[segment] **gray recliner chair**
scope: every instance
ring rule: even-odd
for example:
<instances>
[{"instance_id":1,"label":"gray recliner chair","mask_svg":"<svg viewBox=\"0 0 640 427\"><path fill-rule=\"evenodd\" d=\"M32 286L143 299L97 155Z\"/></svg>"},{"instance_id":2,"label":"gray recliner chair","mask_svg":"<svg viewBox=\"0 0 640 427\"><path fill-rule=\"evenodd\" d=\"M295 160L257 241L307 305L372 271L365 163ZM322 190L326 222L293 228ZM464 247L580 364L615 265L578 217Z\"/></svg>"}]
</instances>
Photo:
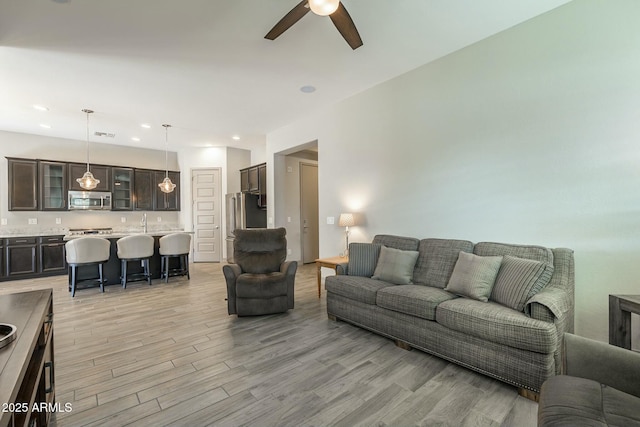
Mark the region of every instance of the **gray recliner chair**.
<instances>
[{"instance_id":1,"label":"gray recliner chair","mask_svg":"<svg viewBox=\"0 0 640 427\"><path fill-rule=\"evenodd\" d=\"M228 297L228 313L240 316L262 315L267 314L280 313L294 308L294 283L297 266L297 261L285 261L287 253L286 229L235 229L234 252L235 264L230 264L223 266L223 272L226 280Z\"/></svg>"},{"instance_id":2,"label":"gray recliner chair","mask_svg":"<svg viewBox=\"0 0 640 427\"><path fill-rule=\"evenodd\" d=\"M538 410L538 426L640 426L640 353L578 336L564 333L563 375L552 377L544 382L541 388Z\"/></svg>"}]
</instances>

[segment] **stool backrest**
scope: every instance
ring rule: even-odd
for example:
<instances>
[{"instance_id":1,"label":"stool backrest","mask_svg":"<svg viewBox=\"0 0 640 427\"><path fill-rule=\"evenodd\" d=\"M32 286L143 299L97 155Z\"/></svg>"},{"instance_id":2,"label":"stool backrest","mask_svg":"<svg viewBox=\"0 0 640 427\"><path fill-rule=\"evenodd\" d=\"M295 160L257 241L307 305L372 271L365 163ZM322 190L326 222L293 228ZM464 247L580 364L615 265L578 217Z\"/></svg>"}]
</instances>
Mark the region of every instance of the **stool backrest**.
<instances>
[{"instance_id":1,"label":"stool backrest","mask_svg":"<svg viewBox=\"0 0 640 427\"><path fill-rule=\"evenodd\" d=\"M190 251L191 239L191 235L187 233L173 233L164 236L159 239L160 247L158 252L162 255L175 255L188 254Z\"/></svg>"},{"instance_id":2,"label":"stool backrest","mask_svg":"<svg viewBox=\"0 0 640 427\"><path fill-rule=\"evenodd\" d=\"M107 239L96 237L81 237L67 241L65 245L66 251L66 257L67 263L72 264L99 262L103 262L108 260L110 255L110 243Z\"/></svg>"},{"instance_id":3,"label":"stool backrest","mask_svg":"<svg viewBox=\"0 0 640 427\"><path fill-rule=\"evenodd\" d=\"M138 235L133 235L124 237L117 240L117 254L119 258L124 259L146 258L153 256L154 250L154 239L152 236L144 234L140 234Z\"/></svg>"}]
</instances>

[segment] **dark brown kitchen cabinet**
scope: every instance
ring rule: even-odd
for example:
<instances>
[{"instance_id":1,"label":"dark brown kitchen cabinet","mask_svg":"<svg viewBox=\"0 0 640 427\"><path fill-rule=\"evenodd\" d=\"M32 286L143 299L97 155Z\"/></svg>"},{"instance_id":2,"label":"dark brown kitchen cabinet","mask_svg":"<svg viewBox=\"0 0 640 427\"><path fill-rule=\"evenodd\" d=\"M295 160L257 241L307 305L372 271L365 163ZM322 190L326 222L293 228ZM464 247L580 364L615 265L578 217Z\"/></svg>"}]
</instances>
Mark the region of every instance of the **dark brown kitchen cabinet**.
<instances>
[{"instance_id":1,"label":"dark brown kitchen cabinet","mask_svg":"<svg viewBox=\"0 0 640 427\"><path fill-rule=\"evenodd\" d=\"M112 175L113 179L112 186L113 191L112 198L112 210L122 211L133 210L134 180L134 169L130 168L112 167Z\"/></svg>"},{"instance_id":2,"label":"dark brown kitchen cabinet","mask_svg":"<svg viewBox=\"0 0 640 427\"><path fill-rule=\"evenodd\" d=\"M161 211L175 211L180 210L180 173L178 172L169 171L168 175L171 180L176 186L173 192L164 194L158 185L163 181L167 173L163 171L155 171L154 176L155 201L154 210Z\"/></svg>"},{"instance_id":3,"label":"dark brown kitchen cabinet","mask_svg":"<svg viewBox=\"0 0 640 427\"><path fill-rule=\"evenodd\" d=\"M39 272L42 273L55 273L53 272L65 273L67 269L65 245L64 236L43 236L39 238L39 243L38 247L39 251Z\"/></svg>"},{"instance_id":4,"label":"dark brown kitchen cabinet","mask_svg":"<svg viewBox=\"0 0 640 427\"><path fill-rule=\"evenodd\" d=\"M39 187L40 203L39 205L41 210L67 210L67 164L62 162L42 161L38 161L39 171Z\"/></svg>"},{"instance_id":5,"label":"dark brown kitchen cabinet","mask_svg":"<svg viewBox=\"0 0 640 427\"><path fill-rule=\"evenodd\" d=\"M4 239L0 239L0 279L5 276L5 270L4 266L5 258L5 250Z\"/></svg>"},{"instance_id":6,"label":"dark brown kitchen cabinet","mask_svg":"<svg viewBox=\"0 0 640 427\"><path fill-rule=\"evenodd\" d=\"M94 177L100 181L96 188L91 191L111 191L111 166L97 165L90 164L90 170ZM84 190L77 181L77 179L83 176L87 169L86 163L68 163L69 186L69 190L83 191Z\"/></svg>"},{"instance_id":7,"label":"dark brown kitchen cabinet","mask_svg":"<svg viewBox=\"0 0 640 427\"><path fill-rule=\"evenodd\" d=\"M154 187L157 183L154 183L154 170L135 169L134 174L134 192L133 205L135 210L154 210L154 199L155 191Z\"/></svg>"},{"instance_id":8,"label":"dark brown kitchen cabinet","mask_svg":"<svg viewBox=\"0 0 640 427\"><path fill-rule=\"evenodd\" d=\"M8 158L8 195L9 199L8 208L9 211L33 211L38 210L38 164L36 160Z\"/></svg>"},{"instance_id":9,"label":"dark brown kitchen cabinet","mask_svg":"<svg viewBox=\"0 0 640 427\"><path fill-rule=\"evenodd\" d=\"M6 239L5 260L6 276L10 278L18 278L22 276L35 275L38 271L37 259L36 255L37 251L37 238L33 237L25 237L23 238L12 238Z\"/></svg>"},{"instance_id":10,"label":"dark brown kitchen cabinet","mask_svg":"<svg viewBox=\"0 0 640 427\"><path fill-rule=\"evenodd\" d=\"M255 194L259 196L258 206L262 208L266 208L267 179L266 168L266 163L261 163L263 164L256 165L240 170L241 176L241 192L245 192Z\"/></svg>"}]
</instances>

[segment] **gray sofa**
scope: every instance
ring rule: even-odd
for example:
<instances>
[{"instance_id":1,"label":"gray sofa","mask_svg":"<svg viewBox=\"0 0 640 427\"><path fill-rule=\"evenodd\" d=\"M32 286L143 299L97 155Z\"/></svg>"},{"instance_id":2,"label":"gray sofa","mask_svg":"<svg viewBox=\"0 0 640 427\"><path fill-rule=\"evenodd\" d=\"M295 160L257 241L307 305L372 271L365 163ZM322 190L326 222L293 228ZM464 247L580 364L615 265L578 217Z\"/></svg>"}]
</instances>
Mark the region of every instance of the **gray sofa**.
<instances>
[{"instance_id":1,"label":"gray sofa","mask_svg":"<svg viewBox=\"0 0 640 427\"><path fill-rule=\"evenodd\" d=\"M536 397L543 381L561 372L561 344L564 332L573 332L574 310L574 264L573 251L565 248L551 249L545 247L484 242L475 244L469 241L446 239L423 239L377 234L371 244L350 244L349 262L338 266L337 275L326 277L327 311L330 319L345 321L393 339L400 347L416 348L516 386L525 395L533 391L529 397ZM483 289L478 296L474 287L465 297L465 280L474 284L487 282L491 289ZM494 271L486 277L486 263L492 264ZM482 268L477 270L474 263L482 263ZM482 271L482 280L478 279L478 271Z\"/></svg>"},{"instance_id":2,"label":"gray sofa","mask_svg":"<svg viewBox=\"0 0 640 427\"><path fill-rule=\"evenodd\" d=\"M563 374L549 379L542 386L538 408L538 427L565 426L640 426L640 353L570 334L565 334L564 341Z\"/></svg>"}]
</instances>

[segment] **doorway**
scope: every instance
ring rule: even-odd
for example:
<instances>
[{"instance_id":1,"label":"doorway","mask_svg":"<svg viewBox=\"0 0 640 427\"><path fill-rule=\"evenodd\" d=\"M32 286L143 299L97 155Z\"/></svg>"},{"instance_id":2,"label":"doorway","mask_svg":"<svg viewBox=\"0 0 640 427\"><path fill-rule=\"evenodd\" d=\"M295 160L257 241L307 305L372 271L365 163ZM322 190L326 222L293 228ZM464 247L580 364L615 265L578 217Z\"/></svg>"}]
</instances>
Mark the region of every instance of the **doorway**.
<instances>
[{"instance_id":1,"label":"doorway","mask_svg":"<svg viewBox=\"0 0 640 427\"><path fill-rule=\"evenodd\" d=\"M191 171L192 193L193 237L193 262L221 262L221 256L221 171L218 167L209 169L195 169Z\"/></svg>"},{"instance_id":2,"label":"doorway","mask_svg":"<svg viewBox=\"0 0 640 427\"><path fill-rule=\"evenodd\" d=\"M302 259L302 263L311 263L319 258L319 222L318 179L318 164L300 163L300 212Z\"/></svg>"}]
</instances>

